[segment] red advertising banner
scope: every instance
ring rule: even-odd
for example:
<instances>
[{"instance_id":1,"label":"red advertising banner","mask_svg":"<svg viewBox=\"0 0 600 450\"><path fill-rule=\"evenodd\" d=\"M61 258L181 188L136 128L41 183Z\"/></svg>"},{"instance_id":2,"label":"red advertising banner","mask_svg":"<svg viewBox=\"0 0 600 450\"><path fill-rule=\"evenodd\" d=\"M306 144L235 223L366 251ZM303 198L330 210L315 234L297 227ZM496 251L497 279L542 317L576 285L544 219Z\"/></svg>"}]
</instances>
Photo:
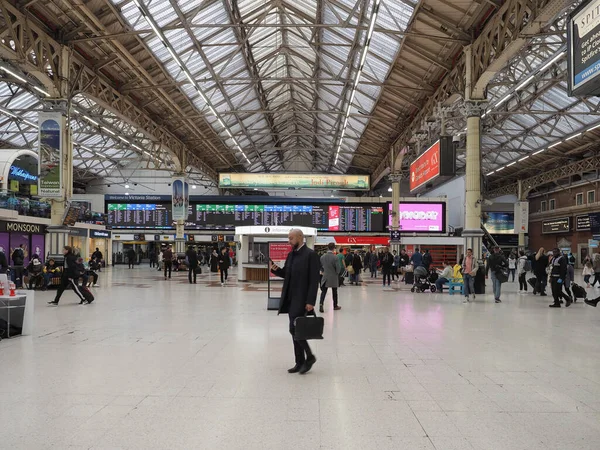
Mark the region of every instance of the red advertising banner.
<instances>
[{"instance_id":1,"label":"red advertising banner","mask_svg":"<svg viewBox=\"0 0 600 450\"><path fill-rule=\"evenodd\" d=\"M440 175L440 141L438 141L417 158L410 166L410 190L411 192L425 184Z\"/></svg>"},{"instance_id":2,"label":"red advertising banner","mask_svg":"<svg viewBox=\"0 0 600 450\"><path fill-rule=\"evenodd\" d=\"M350 236L335 236L334 239L337 244L342 245L381 245L385 246L389 245L390 240L389 237L384 237L364 236L366 237L358 236L354 237Z\"/></svg>"},{"instance_id":3,"label":"red advertising banner","mask_svg":"<svg viewBox=\"0 0 600 450\"><path fill-rule=\"evenodd\" d=\"M281 242L269 242L269 257L274 263L280 267L284 267L288 254L292 251L292 247L289 243ZM277 277L270 272L269 272L271 277Z\"/></svg>"}]
</instances>

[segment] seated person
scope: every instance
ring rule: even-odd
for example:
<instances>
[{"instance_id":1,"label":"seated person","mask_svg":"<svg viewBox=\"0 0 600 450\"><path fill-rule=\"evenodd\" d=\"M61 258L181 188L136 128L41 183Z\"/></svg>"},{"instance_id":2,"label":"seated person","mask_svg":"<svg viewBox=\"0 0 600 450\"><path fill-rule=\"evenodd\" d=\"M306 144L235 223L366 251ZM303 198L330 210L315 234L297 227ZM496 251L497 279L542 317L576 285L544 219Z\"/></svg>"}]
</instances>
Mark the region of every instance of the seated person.
<instances>
[{"instance_id":1,"label":"seated person","mask_svg":"<svg viewBox=\"0 0 600 450\"><path fill-rule=\"evenodd\" d=\"M42 263L37 254L34 254L27 267L27 271L29 280L28 287L31 290L40 286L40 285L44 285L43 269L44 267Z\"/></svg>"},{"instance_id":2,"label":"seated person","mask_svg":"<svg viewBox=\"0 0 600 450\"><path fill-rule=\"evenodd\" d=\"M435 283L437 290L443 293L443 285L449 282L453 278L454 270L452 265L448 262L446 262L445 267L443 271L437 271L440 273L440 277L436 281Z\"/></svg>"},{"instance_id":3,"label":"seated person","mask_svg":"<svg viewBox=\"0 0 600 450\"><path fill-rule=\"evenodd\" d=\"M175 258L173 261L173 271L178 272L180 268L181 262L179 258Z\"/></svg>"},{"instance_id":4,"label":"seated person","mask_svg":"<svg viewBox=\"0 0 600 450\"><path fill-rule=\"evenodd\" d=\"M76 263L76 269L77 273L80 277L82 280L82 286L87 286L89 277L87 273L89 271L88 270L84 261L82 257L78 257Z\"/></svg>"},{"instance_id":5,"label":"seated person","mask_svg":"<svg viewBox=\"0 0 600 450\"><path fill-rule=\"evenodd\" d=\"M458 283L462 283L463 281L462 268L463 259L461 258L459 262L454 265L453 272L453 282Z\"/></svg>"},{"instance_id":6,"label":"seated person","mask_svg":"<svg viewBox=\"0 0 600 450\"><path fill-rule=\"evenodd\" d=\"M59 277L61 276L61 268L56 266L55 260L51 258L48 260L43 269L44 286L43 286L42 290L47 290L51 283L52 278Z\"/></svg>"},{"instance_id":7,"label":"seated person","mask_svg":"<svg viewBox=\"0 0 600 450\"><path fill-rule=\"evenodd\" d=\"M87 272L88 277L92 277L92 281L88 283L88 287L93 285L94 287L98 287L99 285L97 283L98 279L98 275L97 273L100 269L101 265L100 264L96 259L92 258L91 262L90 260L89 266Z\"/></svg>"}]
</instances>

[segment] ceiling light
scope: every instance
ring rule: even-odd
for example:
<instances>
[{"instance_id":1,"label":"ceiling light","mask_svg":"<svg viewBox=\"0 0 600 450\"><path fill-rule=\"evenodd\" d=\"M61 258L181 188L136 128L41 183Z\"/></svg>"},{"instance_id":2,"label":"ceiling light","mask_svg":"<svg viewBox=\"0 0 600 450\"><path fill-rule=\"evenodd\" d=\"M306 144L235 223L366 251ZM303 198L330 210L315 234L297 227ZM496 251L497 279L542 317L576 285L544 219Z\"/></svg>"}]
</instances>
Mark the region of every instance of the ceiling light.
<instances>
[{"instance_id":1,"label":"ceiling light","mask_svg":"<svg viewBox=\"0 0 600 450\"><path fill-rule=\"evenodd\" d=\"M17 74L13 71L4 67L0 67L0 71L1 70L22 82L27 82L27 80L21 76Z\"/></svg>"},{"instance_id":2,"label":"ceiling light","mask_svg":"<svg viewBox=\"0 0 600 450\"><path fill-rule=\"evenodd\" d=\"M496 173L504 169L506 167L501 167L497 169L496 168Z\"/></svg>"},{"instance_id":3,"label":"ceiling light","mask_svg":"<svg viewBox=\"0 0 600 450\"><path fill-rule=\"evenodd\" d=\"M518 160L520 162L521 162L529 158L531 156L527 155L529 156L526 156Z\"/></svg>"},{"instance_id":4,"label":"ceiling light","mask_svg":"<svg viewBox=\"0 0 600 450\"><path fill-rule=\"evenodd\" d=\"M99 126L99 123L89 117L84 115L83 117L88 121L97 126Z\"/></svg>"},{"instance_id":5,"label":"ceiling light","mask_svg":"<svg viewBox=\"0 0 600 450\"><path fill-rule=\"evenodd\" d=\"M565 141L569 141L581 135L583 133L579 133L577 134L572 136L566 139L565 140Z\"/></svg>"},{"instance_id":6,"label":"ceiling light","mask_svg":"<svg viewBox=\"0 0 600 450\"><path fill-rule=\"evenodd\" d=\"M520 90L528 84L532 79L533 81L534 75L532 75L528 78L522 83L516 87L516 90Z\"/></svg>"},{"instance_id":7,"label":"ceiling light","mask_svg":"<svg viewBox=\"0 0 600 450\"><path fill-rule=\"evenodd\" d=\"M564 141L559 141L555 143L548 147L548 149L552 148L562 143Z\"/></svg>"},{"instance_id":8,"label":"ceiling light","mask_svg":"<svg viewBox=\"0 0 600 450\"><path fill-rule=\"evenodd\" d=\"M487 174L485 175L488 176L489 176L495 173L495 171L492 171Z\"/></svg>"},{"instance_id":9,"label":"ceiling light","mask_svg":"<svg viewBox=\"0 0 600 450\"><path fill-rule=\"evenodd\" d=\"M191 189L195 189L198 187L195 185L190 186L193 188Z\"/></svg>"},{"instance_id":10,"label":"ceiling light","mask_svg":"<svg viewBox=\"0 0 600 450\"><path fill-rule=\"evenodd\" d=\"M382 194L380 194L379 197L382 198Z\"/></svg>"},{"instance_id":11,"label":"ceiling light","mask_svg":"<svg viewBox=\"0 0 600 450\"><path fill-rule=\"evenodd\" d=\"M393 188L391 186L388 188L388 192L393 192Z\"/></svg>"},{"instance_id":12,"label":"ceiling light","mask_svg":"<svg viewBox=\"0 0 600 450\"><path fill-rule=\"evenodd\" d=\"M565 52L561 52L561 53L554 57L554 58L541 68L541 71L544 71L559 59L563 57L565 54Z\"/></svg>"},{"instance_id":13,"label":"ceiling light","mask_svg":"<svg viewBox=\"0 0 600 450\"><path fill-rule=\"evenodd\" d=\"M514 161L506 165L506 167L509 167L517 163L515 162L517 161Z\"/></svg>"},{"instance_id":14,"label":"ceiling light","mask_svg":"<svg viewBox=\"0 0 600 450\"><path fill-rule=\"evenodd\" d=\"M545 148L540 150L539 150L533 153L531 156L534 156L545 151L546 150Z\"/></svg>"},{"instance_id":15,"label":"ceiling light","mask_svg":"<svg viewBox=\"0 0 600 450\"><path fill-rule=\"evenodd\" d=\"M508 94L502 99L498 102L496 103L495 107L498 107L508 100L511 96L513 94Z\"/></svg>"},{"instance_id":16,"label":"ceiling light","mask_svg":"<svg viewBox=\"0 0 600 450\"><path fill-rule=\"evenodd\" d=\"M37 124L34 123L28 120L24 119L22 119L23 122L30 126L35 127L37 128Z\"/></svg>"},{"instance_id":17,"label":"ceiling light","mask_svg":"<svg viewBox=\"0 0 600 450\"><path fill-rule=\"evenodd\" d=\"M125 195L129 195L129 192L125 192Z\"/></svg>"},{"instance_id":18,"label":"ceiling light","mask_svg":"<svg viewBox=\"0 0 600 450\"><path fill-rule=\"evenodd\" d=\"M100 127L100 128L112 135L115 136L116 134L116 133L109 129L103 126Z\"/></svg>"},{"instance_id":19,"label":"ceiling light","mask_svg":"<svg viewBox=\"0 0 600 450\"><path fill-rule=\"evenodd\" d=\"M44 90L36 86L33 86L33 89L39 92L43 95L47 97L50 97L50 94Z\"/></svg>"},{"instance_id":20,"label":"ceiling light","mask_svg":"<svg viewBox=\"0 0 600 450\"><path fill-rule=\"evenodd\" d=\"M126 189L129 189L130 186L127 184L125 186Z\"/></svg>"},{"instance_id":21,"label":"ceiling light","mask_svg":"<svg viewBox=\"0 0 600 450\"><path fill-rule=\"evenodd\" d=\"M595 126L587 130L587 131L591 131L596 129L599 128L600 128L600 124L599 124Z\"/></svg>"}]
</instances>

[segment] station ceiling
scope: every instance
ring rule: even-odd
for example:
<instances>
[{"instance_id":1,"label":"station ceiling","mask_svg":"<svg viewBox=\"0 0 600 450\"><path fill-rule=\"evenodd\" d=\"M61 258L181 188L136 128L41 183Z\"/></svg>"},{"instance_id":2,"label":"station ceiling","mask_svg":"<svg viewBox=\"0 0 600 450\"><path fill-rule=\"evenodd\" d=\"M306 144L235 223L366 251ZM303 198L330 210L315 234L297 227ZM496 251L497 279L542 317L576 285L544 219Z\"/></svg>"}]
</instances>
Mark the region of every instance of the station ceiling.
<instances>
[{"instance_id":1,"label":"station ceiling","mask_svg":"<svg viewBox=\"0 0 600 450\"><path fill-rule=\"evenodd\" d=\"M186 169L197 184L213 185L219 171L368 173L377 178L394 144L410 148L404 167L439 132L440 120L426 122L426 142L404 133L463 58L465 49L512 0L94 0L83 2L72 0L0 1L1 64L30 82L25 84L6 71L0 71L0 142L3 147L36 148L37 138L36 118L45 96L25 63L27 51L14 23L31 23L44 37L67 47L79 63L146 119L137 121L86 85L71 93L70 120L74 131L76 178L80 183L128 181L139 168L174 172L176 161L169 149L175 142L193 156ZM483 119L482 166L490 187L534 173L539 167L585 157L594 151L595 130L564 142L560 141L596 126L598 99L573 99L566 96L565 14L579 2L561 2L565 4L540 33L533 35L493 78L487 89L488 107ZM461 111L462 87L458 85L444 122L448 132L461 137L459 159L464 165L464 115ZM546 5L547 1L522 0L523 20L531 20L537 11L530 4ZM168 138L158 142L147 130L147 124L166 130Z\"/></svg>"}]
</instances>

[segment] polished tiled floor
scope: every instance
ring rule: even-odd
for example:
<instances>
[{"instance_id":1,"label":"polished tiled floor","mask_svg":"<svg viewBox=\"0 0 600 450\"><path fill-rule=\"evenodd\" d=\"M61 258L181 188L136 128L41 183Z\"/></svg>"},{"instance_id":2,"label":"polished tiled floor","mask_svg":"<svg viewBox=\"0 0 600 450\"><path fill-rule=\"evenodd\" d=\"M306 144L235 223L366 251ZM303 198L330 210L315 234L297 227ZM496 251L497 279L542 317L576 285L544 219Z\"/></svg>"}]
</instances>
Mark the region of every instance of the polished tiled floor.
<instances>
[{"instance_id":1,"label":"polished tiled floor","mask_svg":"<svg viewBox=\"0 0 600 450\"><path fill-rule=\"evenodd\" d=\"M377 283L340 289L342 312L325 312L326 339L313 345L319 359L312 372L304 376L286 374L293 356L286 318L267 311L264 288L232 281L222 289L215 276L203 275L198 286L189 286L181 274L168 283L148 268L118 269L103 272L95 304L78 307L73 292L66 293L58 309L44 306L53 293L38 293L36 300L36 328L34 336L0 341L0 449L13 449L433 449L442 450L475 449L600 449L600 311L579 302L568 309L551 310L547 298L518 295L514 283L505 285L504 303L496 306L490 294L464 306L460 296L413 294L405 290L383 290Z\"/></svg>"}]
</instances>

